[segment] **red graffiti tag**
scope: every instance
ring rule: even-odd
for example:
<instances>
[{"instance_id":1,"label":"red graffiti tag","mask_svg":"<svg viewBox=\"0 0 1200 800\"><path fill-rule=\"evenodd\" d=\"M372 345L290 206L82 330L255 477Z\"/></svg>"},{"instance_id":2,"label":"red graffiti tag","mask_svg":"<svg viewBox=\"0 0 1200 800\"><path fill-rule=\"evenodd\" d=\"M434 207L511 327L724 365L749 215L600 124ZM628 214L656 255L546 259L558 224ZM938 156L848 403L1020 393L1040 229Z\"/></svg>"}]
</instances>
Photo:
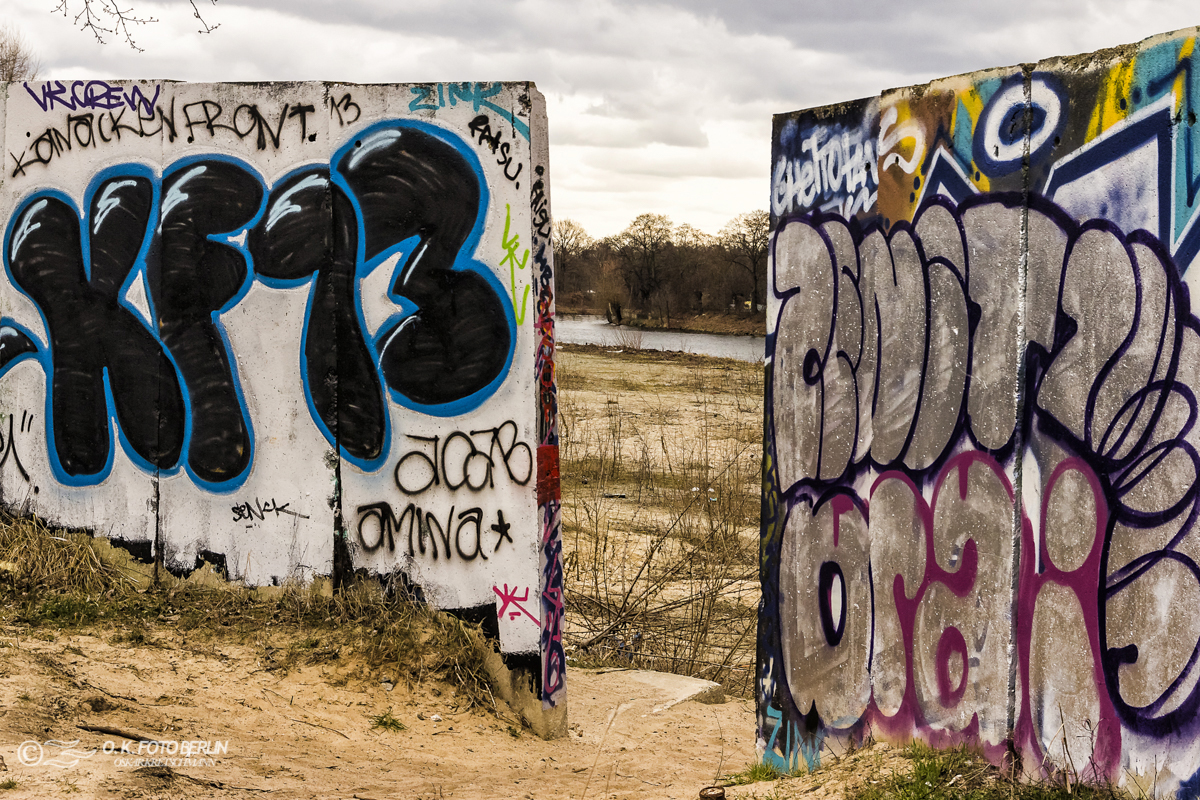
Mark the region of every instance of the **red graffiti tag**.
<instances>
[{"instance_id":1,"label":"red graffiti tag","mask_svg":"<svg viewBox=\"0 0 1200 800\"><path fill-rule=\"evenodd\" d=\"M525 586L524 595L517 596L516 592L518 587L514 586L511 591L506 583L502 589L493 585L493 591L503 602L497 613L497 618L502 618L509 606L513 606L516 610L507 612L510 619L516 619L523 613L540 626L540 621L520 604L529 600L529 588Z\"/></svg>"}]
</instances>

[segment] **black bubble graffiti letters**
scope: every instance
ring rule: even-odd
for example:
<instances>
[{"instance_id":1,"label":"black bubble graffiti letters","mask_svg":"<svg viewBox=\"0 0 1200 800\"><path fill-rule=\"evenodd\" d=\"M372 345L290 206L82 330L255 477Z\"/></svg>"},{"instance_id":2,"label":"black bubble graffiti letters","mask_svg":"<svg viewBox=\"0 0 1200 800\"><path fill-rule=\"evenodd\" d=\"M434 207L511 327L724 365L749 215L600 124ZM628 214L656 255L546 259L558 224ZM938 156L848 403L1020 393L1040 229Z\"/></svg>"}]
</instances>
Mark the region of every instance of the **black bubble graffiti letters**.
<instances>
[{"instance_id":1,"label":"black bubble graffiti letters","mask_svg":"<svg viewBox=\"0 0 1200 800\"><path fill-rule=\"evenodd\" d=\"M149 179L137 174L112 176L97 185L88 210L92 225L87 257L91 265L90 278L85 272L79 216L72 207L57 196L35 196L18 208L8 253L10 272L16 286L36 304L45 322L51 353L49 424L57 463L68 477L99 475L108 464L112 445L105 388L106 372L118 422L131 448L148 464L162 468L172 467L179 458L184 438L184 400L174 370L158 342L137 317L120 304L120 292L141 249L152 213L153 188Z\"/></svg>"},{"instance_id":2,"label":"black bubble graffiti letters","mask_svg":"<svg viewBox=\"0 0 1200 800\"><path fill-rule=\"evenodd\" d=\"M280 180L269 195L261 176L233 158L197 156L174 163L159 177L142 165L126 164L102 171L86 192L84 214L60 191L36 191L21 202L10 220L4 256L15 286L38 307L47 339L47 428L53 470L72 486L95 483L106 475L118 437L110 436L109 405L113 405L121 442L140 468L173 470L184 458L194 479L223 486L246 475L253 457L253 437L230 347L218 317L238 303L255 278L280 289L311 281L301 352L304 386L314 420L327 440L364 470L379 469L389 444L384 382L398 402L439 415L473 410L496 390L512 358L513 319L498 280L470 255L480 233L481 183L463 148L419 123L380 123L343 149L337 157L344 182L331 180L329 167L306 167ZM371 347L363 328L356 276L363 260L377 264L415 234L421 238L396 276L390 297L416 305L416 312L397 316ZM64 133L90 146L138 129L120 122L121 112L78 116ZM489 458L530 460L528 445L515 443L515 424L483 433L501 444L451 442L450 453L484 447ZM143 320L125 300L125 289L144 280L154 321ZM16 347L25 336L15 330L5 342ZM27 341L12 357L39 349ZM514 460L509 474L528 480Z\"/></svg>"},{"instance_id":3,"label":"black bubble graffiti letters","mask_svg":"<svg viewBox=\"0 0 1200 800\"><path fill-rule=\"evenodd\" d=\"M396 276L390 294L410 301L417 310L378 333L379 365L386 383L398 396L420 406L442 406L478 397L507 369L513 342L509 316L501 295L481 272L453 267L473 239L481 208L480 178L458 148L413 125L383 123L372 127L335 156L337 171L358 203L362 221L364 257L369 261L416 235L419 239Z\"/></svg>"},{"instance_id":4,"label":"black bubble graffiti letters","mask_svg":"<svg viewBox=\"0 0 1200 800\"><path fill-rule=\"evenodd\" d=\"M386 411L380 380L358 318L355 276L358 232L353 209L343 190L330 182L327 167L300 170L279 183L270 194L264 220L251 231L249 242L258 274L287 285L315 274L308 307L303 348L303 369L308 392L329 440L339 442L343 450L354 458L370 461L383 455L386 433Z\"/></svg>"},{"instance_id":5,"label":"black bubble graffiti letters","mask_svg":"<svg viewBox=\"0 0 1200 800\"><path fill-rule=\"evenodd\" d=\"M168 171L163 180L161 219L151 258L147 258L147 277L161 339L172 355L188 389L191 405L192 426L188 457L189 467L202 482L221 483L244 475L251 461L252 438L228 350L214 314L240 295L250 273L244 252L218 238L244 229L257 215L264 196L261 182L240 165L228 161L212 159L185 163Z\"/></svg>"},{"instance_id":6,"label":"black bubble graffiti letters","mask_svg":"<svg viewBox=\"0 0 1200 800\"><path fill-rule=\"evenodd\" d=\"M396 552L396 537L407 543L407 553L410 558L428 555L434 559L450 560L455 552L463 561L473 561L477 558L488 559L483 537L485 531L490 530L499 534L491 553L498 551L501 543L506 540L512 544L502 512L498 512L498 523L484 527L484 514L482 508L474 507L455 514L455 507L451 506L443 521L439 515L410 502L398 516L387 501L357 507L356 511L359 516L356 528L359 543L366 552L373 553L386 546L388 552Z\"/></svg>"},{"instance_id":7,"label":"black bubble graffiti letters","mask_svg":"<svg viewBox=\"0 0 1200 800\"><path fill-rule=\"evenodd\" d=\"M511 482L520 486L528 485L533 473L533 449L525 442L517 441L517 425L510 420L495 428L466 432L456 430L444 438L440 436L427 437L408 435L410 439L425 443L426 447L408 451L397 462L394 472L395 485L406 495L420 494L435 486L444 485L453 492L464 487L475 492L495 486L494 476L498 460L503 466ZM487 437L482 442L485 449L481 449L475 437Z\"/></svg>"}]
</instances>

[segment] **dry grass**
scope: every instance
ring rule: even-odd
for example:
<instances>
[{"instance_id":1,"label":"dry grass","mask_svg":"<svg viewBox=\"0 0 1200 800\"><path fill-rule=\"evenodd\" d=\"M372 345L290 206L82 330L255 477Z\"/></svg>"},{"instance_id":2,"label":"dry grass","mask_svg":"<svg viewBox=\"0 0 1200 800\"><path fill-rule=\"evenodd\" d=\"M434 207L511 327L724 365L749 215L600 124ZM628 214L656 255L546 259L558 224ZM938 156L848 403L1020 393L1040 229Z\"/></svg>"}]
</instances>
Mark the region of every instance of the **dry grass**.
<instances>
[{"instance_id":1,"label":"dry grass","mask_svg":"<svg viewBox=\"0 0 1200 800\"><path fill-rule=\"evenodd\" d=\"M563 348L558 363L563 494L565 585L569 602L566 639L577 663L624 664L697 676L721 682L733 693L748 694L752 684L758 595L757 558L760 498L762 366L688 355L639 352L615 354L593 347Z\"/></svg>"},{"instance_id":2,"label":"dry grass","mask_svg":"<svg viewBox=\"0 0 1200 800\"><path fill-rule=\"evenodd\" d=\"M623 327L617 327L612 334L613 346L622 349L635 352L640 352L643 348L643 331L638 328Z\"/></svg>"},{"instance_id":3,"label":"dry grass","mask_svg":"<svg viewBox=\"0 0 1200 800\"><path fill-rule=\"evenodd\" d=\"M311 664L334 664L339 681L388 679L413 686L432 678L454 683L459 705L495 707L483 664L490 645L478 627L414 601L401 582L360 579L337 593L327 591L328 583L290 584L278 589L256 590L232 584L209 585L178 581L168 576L155 586L148 573L117 563L114 552L81 533L52 529L36 519L0 518L0 625L47 632L84 626L110 628L110 640L138 646L229 638L256 646L265 669L284 672Z\"/></svg>"},{"instance_id":4,"label":"dry grass","mask_svg":"<svg viewBox=\"0 0 1200 800\"><path fill-rule=\"evenodd\" d=\"M7 585L22 588L23 592L36 591L70 590L86 595L137 588L141 576L102 559L85 533L55 529L35 518L16 518L0 514L0 586Z\"/></svg>"}]
</instances>

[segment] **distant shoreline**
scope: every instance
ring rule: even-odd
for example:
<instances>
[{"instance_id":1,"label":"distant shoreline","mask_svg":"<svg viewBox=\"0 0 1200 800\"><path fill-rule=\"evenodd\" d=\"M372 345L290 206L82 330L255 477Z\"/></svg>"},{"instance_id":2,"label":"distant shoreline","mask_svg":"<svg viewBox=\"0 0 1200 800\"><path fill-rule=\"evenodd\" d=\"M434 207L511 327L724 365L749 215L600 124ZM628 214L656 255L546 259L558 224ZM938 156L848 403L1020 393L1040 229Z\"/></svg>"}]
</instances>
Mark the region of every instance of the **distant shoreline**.
<instances>
[{"instance_id":1,"label":"distant shoreline","mask_svg":"<svg viewBox=\"0 0 1200 800\"><path fill-rule=\"evenodd\" d=\"M670 327L661 324L662 320L630 315L625 317L619 327L655 331L740 336L766 336L766 324L765 315L747 315L711 312L696 314L672 315ZM558 308L555 313L563 316L574 317L603 317L604 313L597 313L591 310L579 310Z\"/></svg>"}]
</instances>

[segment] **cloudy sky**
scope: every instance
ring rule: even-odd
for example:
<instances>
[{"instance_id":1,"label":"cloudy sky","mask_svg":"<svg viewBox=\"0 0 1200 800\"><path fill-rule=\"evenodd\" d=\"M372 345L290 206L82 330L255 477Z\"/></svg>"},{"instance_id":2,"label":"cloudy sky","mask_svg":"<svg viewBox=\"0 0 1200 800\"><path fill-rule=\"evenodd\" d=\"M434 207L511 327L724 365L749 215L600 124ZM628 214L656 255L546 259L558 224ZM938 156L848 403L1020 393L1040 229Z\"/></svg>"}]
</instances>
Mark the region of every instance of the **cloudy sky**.
<instances>
[{"instance_id":1,"label":"cloudy sky","mask_svg":"<svg viewBox=\"0 0 1200 800\"><path fill-rule=\"evenodd\" d=\"M104 46L72 23L84 0L66 0L67 14L51 12L60 0L0 0L0 20L15 23L42 61L42 78L167 78L192 81L331 80L358 82L534 80L548 100L555 218L574 218L596 237L616 233L639 213L656 211L714 234L737 213L767 206L769 194L769 139L771 114L861 97L951 74L1133 42L1159 32L1200 24L1197 0L987 0L914 0L905 4L886 0L667 0L260 0L195 0L216 32L200 34L188 0L121 0L139 15L159 20L133 30L140 53L114 35Z\"/></svg>"}]
</instances>

